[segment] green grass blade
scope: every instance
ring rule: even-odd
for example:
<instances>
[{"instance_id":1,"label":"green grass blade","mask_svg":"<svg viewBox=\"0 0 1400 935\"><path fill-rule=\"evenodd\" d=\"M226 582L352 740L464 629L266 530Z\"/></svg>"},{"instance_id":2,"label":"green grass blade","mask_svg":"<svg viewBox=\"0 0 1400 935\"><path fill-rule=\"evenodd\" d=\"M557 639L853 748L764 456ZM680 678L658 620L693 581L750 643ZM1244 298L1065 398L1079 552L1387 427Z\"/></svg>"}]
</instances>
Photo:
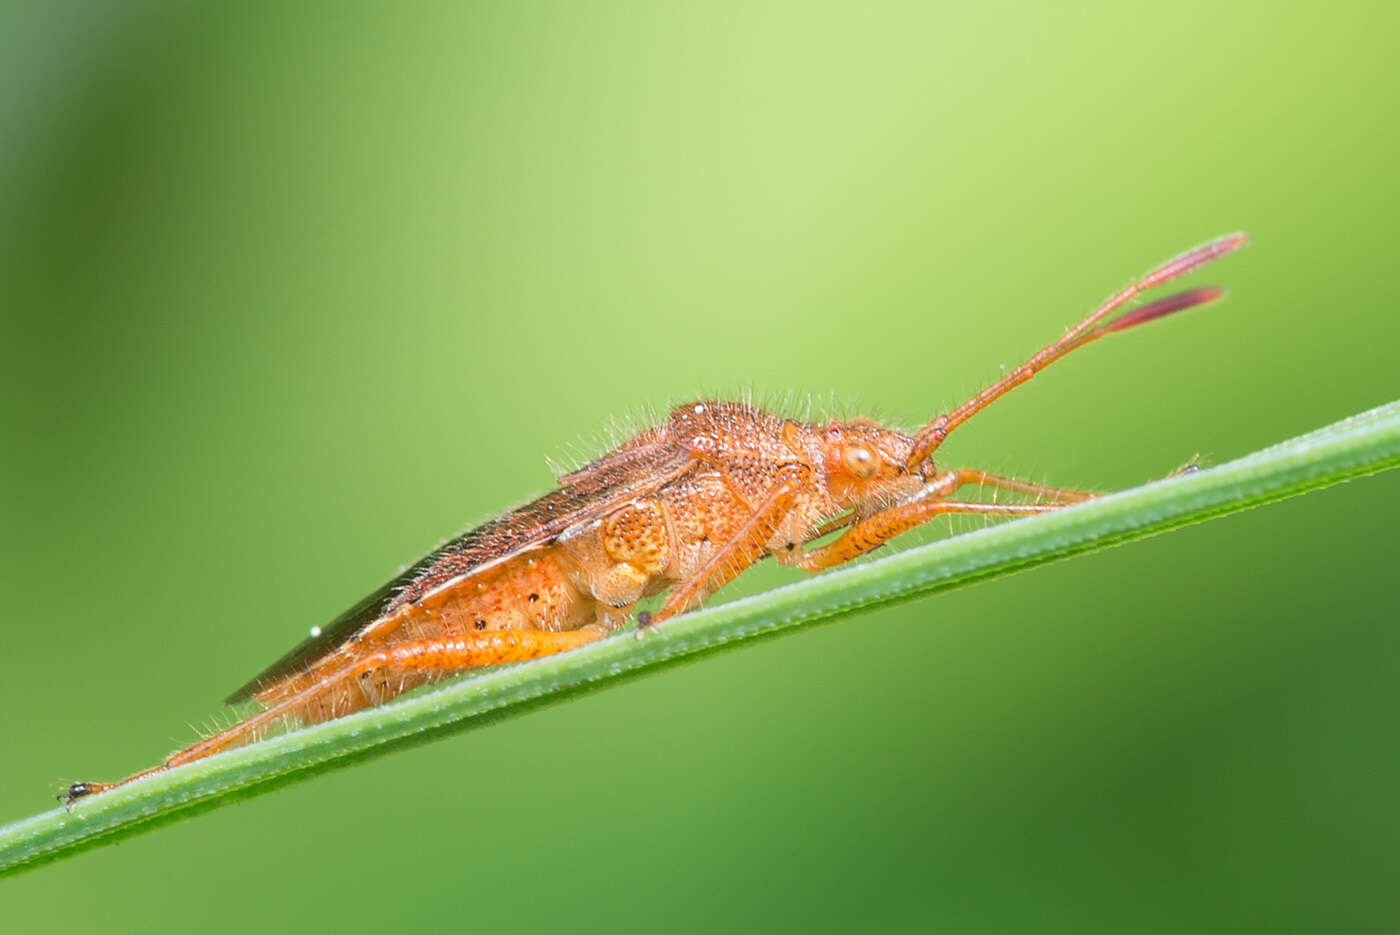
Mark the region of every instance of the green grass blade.
<instances>
[{"instance_id":1,"label":"green grass blade","mask_svg":"<svg viewBox=\"0 0 1400 935\"><path fill-rule=\"evenodd\" d=\"M0 875L122 837L363 758L472 727L636 675L874 607L956 587L1139 538L1400 465L1400 402L1393 403L1220 466L1136 488L1061 511L1000 525L829 572L790 586L676 618L640 641L628 633L562 655L463 678L394 703L253 744L78 803L71 813L59 808L0 828Z\"/></svg>"}]
</instances>

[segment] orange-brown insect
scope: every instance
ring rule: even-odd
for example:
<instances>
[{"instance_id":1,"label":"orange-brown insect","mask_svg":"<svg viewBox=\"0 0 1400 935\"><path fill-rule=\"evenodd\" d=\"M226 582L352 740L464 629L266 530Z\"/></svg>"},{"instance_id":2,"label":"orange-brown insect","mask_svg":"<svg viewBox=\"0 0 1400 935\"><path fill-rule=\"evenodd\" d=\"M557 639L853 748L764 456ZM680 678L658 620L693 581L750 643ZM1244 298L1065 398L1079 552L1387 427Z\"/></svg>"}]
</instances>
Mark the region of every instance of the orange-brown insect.
<instances>
[{"instance_id":1,"label":"orange-brown insect","mask_svg":"<svg viewBox=\"0 0 1400 935\"><path fill-rule=\"evenodd\" d=\"M1071 351L1101 337L1215 299L1222 291L1207 287L1179 293L1111 317L1135 296L1243 246L1245 235L1235 234L1210 242L1163 264L1112 297L1080 323L983 391L910 435L863 419L815 424L783 419L742 403L701 401L677 407L661 425L642 432L587 466L559 478L558 488L443 545L355 606L231 696L229 703L252 699L264 705L262 711L169 757L165 762L117 783L76 783L59 796L66 803L200 759L259 737L284 718L312 724L345 715L449 674L487 665L531 659L585 645L622 626L642 597L671 591L659 612L637 614L641 630L686 611L764 556L813 573L848 561L943 513L1019 515L1040 513L1091 498L1092 494L1017 481L974 470L938 470L931 457L951 431L996 399ZM959 488L972 483L1036 496L1036 503L992 503L952 499ZM837 529L845 531L831 542L809 549L805 545Z\"/></svg>"}]
</instances>

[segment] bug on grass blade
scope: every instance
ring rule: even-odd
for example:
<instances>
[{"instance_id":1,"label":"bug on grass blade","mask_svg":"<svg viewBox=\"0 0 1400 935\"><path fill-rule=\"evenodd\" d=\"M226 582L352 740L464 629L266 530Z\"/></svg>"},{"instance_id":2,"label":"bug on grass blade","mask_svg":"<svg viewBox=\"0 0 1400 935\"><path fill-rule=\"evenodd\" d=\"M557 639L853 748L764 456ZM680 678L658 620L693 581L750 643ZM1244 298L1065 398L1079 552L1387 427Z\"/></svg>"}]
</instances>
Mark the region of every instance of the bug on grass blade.
<instances>
[{"instance_id":1,"label":"bug on grass blade","mask_svg":"<svg viewBox=\"0 0 1400 935\"><path fill-rule=\"evenodd\" d=\"M937 468L932 456L947 436L969 418L1061 357L1097 339L1218 298L1222 291L1211 286L1182 292L1124 311L1134 297L1245 245L1245 235L1231 234L1179 255L1121 290L1074 327L986 389L910 434L862 419L817 424L781 418L743 402L698 401L678 407L662 422L580 469L559 477L557 488L444 544L345 613L229 697L229 702L256 700L263 710L118 783L76 782L59 796L67 804L254 740L285 719L309 724L339 717L452 673L566 651L594 641L623 626L643 597L669 592L658 612L637 614L640 632L691 608L765 556L812 573L842 564L941 514L1019 515L1047 512L1093 497L1090 493L1029 483L976 470ZM967 484L1032 495L1036 502L1000 503L955 498ZM819 546L812 542L839 530L841 535Z\"/></svg>"}]
</instances>

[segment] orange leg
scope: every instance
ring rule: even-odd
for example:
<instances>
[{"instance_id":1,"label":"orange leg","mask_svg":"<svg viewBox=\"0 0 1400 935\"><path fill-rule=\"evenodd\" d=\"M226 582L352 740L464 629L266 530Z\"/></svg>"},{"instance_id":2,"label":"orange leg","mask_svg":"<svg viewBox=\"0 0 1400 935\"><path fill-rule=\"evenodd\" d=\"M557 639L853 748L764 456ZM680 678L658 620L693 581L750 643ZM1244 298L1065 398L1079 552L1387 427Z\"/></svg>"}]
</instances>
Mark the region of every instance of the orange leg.
<instances>
[{"instance_id":1,"label":"orange leg","mask_svg":"<svg viewBox=\"0 0 1400 935\"><path fill-rule=\"evenodd\" d=\"M596 627L560 632L506 630L404 642L373 652L341 669L329 673L309 687L224 730L170 756L165 762L115 783L84 782L71 785L59 798L68 806L78 799L208 757L257 736L260 731L285 718L347 680L368 676L377 669L389 672L452 672L496 664L528 660L573 649L601 638L605 631Z\"/></svg>"},{"instance_id":2,"label":"orange leg","mask_svg":"<svg viewBox=\"0 0 1400 935\"><path fill-rule=\"evenodd\" d=\"M787 563L810 572L816 572L851 560L882 545L890 539L944 513L972 513L988 515L1024 515L1050 512L1060 508L1061 504L993 504L935 499L923 499L895 506L855 522L842 536L830 543L799 556L783 559Z\"/></svg>"},{"instance_id":3,"label":"orange leg","mask_svg":"<svg viewBox=\"0 0 1400 935\"><path fill-rule=\"evenodd\" d=\"M698 572L674 589L661 609L655 613L639 615L639 637L650 626L681 613L704 596L717 590L766 554L766 544L772 538L791 507L808 469L800 465L784 469L778 484L769 491L753 513L736 532L725 541Z\"/></svg>"},{"instance_id":4,"label":"orange leg","mask_svg":"<svg viewBox=\"0 0 1400 935\"><path fill-rule=\"evenodd\" d=\"M975 484L980 487L992 487L1037 496L1061 504L1082 502L1095 498L1097 494L1076 490L1036 484L972 469L958 469L945 472L934 478L926 488L927 496L943 497L955 492L962 486Z\"/></svg>"},{"instance_id":5,"label":"orange leg","mask_svg":"<svg viewBox=\"0 0 1400 935\"><path fill-rule=\"evenodd\" d=\"M992 487L1042 497L1057 505L1084 502L1100 495L1095 493L1036 484L972 469L957 469L943 472L932 479L925 487L922 497L945 498L963 486L975 484L979 487ZM819 538L853 523L858 519L854 513L832 519L820 527L813 538Z\"/></svg>"}]
</instances>

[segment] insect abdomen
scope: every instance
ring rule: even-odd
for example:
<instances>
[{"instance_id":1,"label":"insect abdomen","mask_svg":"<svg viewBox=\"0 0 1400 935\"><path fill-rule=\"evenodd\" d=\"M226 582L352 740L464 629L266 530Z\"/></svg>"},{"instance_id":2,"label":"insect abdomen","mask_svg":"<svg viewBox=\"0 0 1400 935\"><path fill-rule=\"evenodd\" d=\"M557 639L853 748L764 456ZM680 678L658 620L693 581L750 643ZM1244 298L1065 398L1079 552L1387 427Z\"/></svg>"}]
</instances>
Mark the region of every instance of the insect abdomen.
<instances>
[{"instance_id":1,"label":"insect abdomen","mask_svg":"<svg viewBox=\"0 0 1400 935\"><path fill-rule=\"evenodd\" d=\"M255 699L268 707L311 688L376 651L409 642L501 630L569 630L583 626L594 618L593 601L573 584L569 559L554 546L525 551L481 572L467 576L440 587L368 624L361 633L306 668L288 675L258 692ZM384 701L450 673L439 670L413 671L372 669L349 681L332 682L287 713L305 724L332 719Z\"/></svg>"}]
</instances>

